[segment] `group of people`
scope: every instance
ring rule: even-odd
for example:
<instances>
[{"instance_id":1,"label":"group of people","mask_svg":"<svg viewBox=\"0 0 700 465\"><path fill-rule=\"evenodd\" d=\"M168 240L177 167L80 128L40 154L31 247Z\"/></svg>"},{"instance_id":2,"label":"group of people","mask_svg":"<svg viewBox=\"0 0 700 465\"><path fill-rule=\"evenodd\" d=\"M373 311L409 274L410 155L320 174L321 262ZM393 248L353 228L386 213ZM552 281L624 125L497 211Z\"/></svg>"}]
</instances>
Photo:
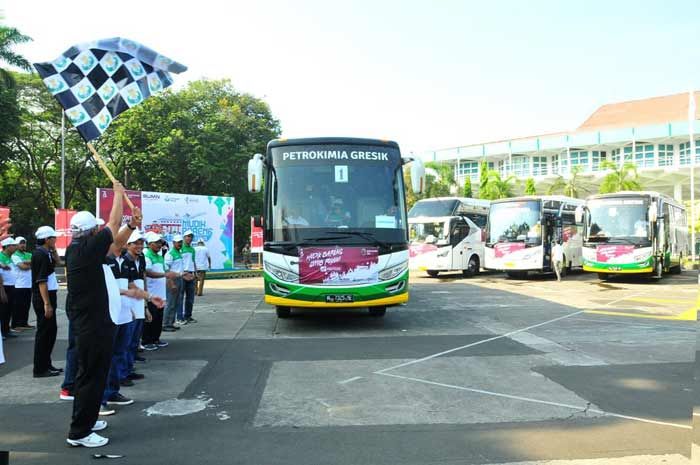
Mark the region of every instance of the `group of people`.
<instances>
[{"instance_id":1,"label":"group of people","mask_svg":"<svg viewBox=\"0 0 700 465\"><path fill-rule=\"evenodd\" d=\"M1 241L0 264L0 317L3 339L17 337L16 332L35 330L34 378L64 376L59 395L61 399L73 401L73 412L67 442L72 446L99 447L108 443L108 439L96 433L107 427L107 422L97 417L116 413L113 407L131 405L134 401L119 391L146 377L135 369L135 362L146 362L141 352L158 350L169 346L161 337L162 332L174 332L186 325L194 323L193 308L195 294L202 295L204 278L211 265L211 258L202 241L195 249L193 245L193 231L172 237L172 246L163 254L166 243L161 235L154 232L141 233L142 212L135 207L130 221L122 226L124 188L119 182L114 182L115 199L107 223L86 211L76 213L70 221L72 240L65 253L67 292L65 309L68 319L68 344L65 369L53 365L52 356L57 330L56 317L58 282L54 268L63 264L56 250L56 231L48 225L36 230L36 248L32 254L26 252L26 239L7 237ZM29 324L30 304L36 313L36 329ZM0 364L4 361L0 343Z\"/></svg>"}]
</instances>

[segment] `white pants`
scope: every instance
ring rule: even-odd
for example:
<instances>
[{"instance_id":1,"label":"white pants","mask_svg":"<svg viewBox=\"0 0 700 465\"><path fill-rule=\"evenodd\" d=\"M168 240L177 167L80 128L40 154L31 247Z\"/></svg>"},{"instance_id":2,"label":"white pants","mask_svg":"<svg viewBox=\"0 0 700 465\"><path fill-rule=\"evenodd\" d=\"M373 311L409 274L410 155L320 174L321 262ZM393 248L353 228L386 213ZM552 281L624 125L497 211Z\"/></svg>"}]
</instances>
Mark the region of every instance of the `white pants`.
<instances>
[{"instance_id":1,"label":"white pants","mask_svg":"<svg viewBox=\"0 0 700 465\"><path fill-rule=\"evenodd\" d=\"M557 280L561 282L561 274L563 265L563 261L554 261L553 263L553 267L555 272L557 276Z\"/></svg>"}]
</instances>

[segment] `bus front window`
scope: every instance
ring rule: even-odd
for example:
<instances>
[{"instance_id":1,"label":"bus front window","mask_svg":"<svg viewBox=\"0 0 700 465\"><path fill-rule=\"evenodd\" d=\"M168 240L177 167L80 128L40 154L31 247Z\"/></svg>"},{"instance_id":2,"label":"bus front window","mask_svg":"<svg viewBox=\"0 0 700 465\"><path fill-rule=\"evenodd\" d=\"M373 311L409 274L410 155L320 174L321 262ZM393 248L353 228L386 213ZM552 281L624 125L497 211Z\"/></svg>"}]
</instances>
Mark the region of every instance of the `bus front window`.
<instances>
[{"instance_id":1,"label":"bus front window","mask_svg":"<svg viewBox=\"0 0 700 465\"><path fill-rule=\"evenodd\" d=\"M601 199L590 201L588 208L588 238L592 241L614 242L619 239L628 240L648 240L650 232L649 224L647 216L648 204L644 199Z\"/></svg>"},{"instance_id":2,"label":"bus front window","mask_svg":"<svg viewBox=\"0 0 700 465\"><path fill-rule=\"evenodd\" d=\"M437 244L438 242L447 240L447 230L445 222L427 222L425 223L411 223L409 229L409 236L411 244Z\"/></svg>"},{"instance_id":3,"label":"bus front window","mask_svg":"<svg viewBox=\"0 0 700 465\"><path fill-rule=\"evenodd\" d=\"M532 201L500 202L492 204L489 214L488 237L488 243L507 242L521 242L534 245L541 244L542 240L542 229L540 221L540 209L541 203L536 200Z\"/></svg>"}]
</instances>

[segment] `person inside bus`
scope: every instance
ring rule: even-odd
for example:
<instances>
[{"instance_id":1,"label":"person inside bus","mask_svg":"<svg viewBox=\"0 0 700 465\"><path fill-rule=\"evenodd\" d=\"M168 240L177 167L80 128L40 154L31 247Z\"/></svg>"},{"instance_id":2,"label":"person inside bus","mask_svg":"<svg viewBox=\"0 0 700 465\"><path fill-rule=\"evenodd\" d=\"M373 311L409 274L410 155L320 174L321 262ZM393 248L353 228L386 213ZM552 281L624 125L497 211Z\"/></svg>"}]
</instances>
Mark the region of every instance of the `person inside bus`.
<instances>
[{"instance_id":1,"label":"person inside bus","mask_svg":"<svg viewBox=\"0 0 700 465\"><path fill-rule=\"evenodd\" d=\"M637 237L647 237L648 235L648 222L643 219L639 219L635 222L634 227L634 236Z\"/></svg>"},{"instance_id":2,"label":"person inside bus","mask_svg":"<svg viewBox=\"0 0 700 465\"><path fill-rule=\"evenodd\" d=\"M300 226L307 227L309 226L309 222L303 217L299 214L299 210L295 207L290 207L288 211L289 213L284 218L284 222L286 226L291 226L296 227Z\"/></svg>"},{"instance_id":3,"label":"person inside bus","mask_svg":"<svg viewBox=\"0 0 700 465\"><path fill-rule=\"evenodd\" d=\"M332 206L331 210L326 217L325 222L327 226L332 227L348 226L351 216L349 212L344 208L342 199L338 198L334 198L332 201Z\"/></svg>"}]
</instances>

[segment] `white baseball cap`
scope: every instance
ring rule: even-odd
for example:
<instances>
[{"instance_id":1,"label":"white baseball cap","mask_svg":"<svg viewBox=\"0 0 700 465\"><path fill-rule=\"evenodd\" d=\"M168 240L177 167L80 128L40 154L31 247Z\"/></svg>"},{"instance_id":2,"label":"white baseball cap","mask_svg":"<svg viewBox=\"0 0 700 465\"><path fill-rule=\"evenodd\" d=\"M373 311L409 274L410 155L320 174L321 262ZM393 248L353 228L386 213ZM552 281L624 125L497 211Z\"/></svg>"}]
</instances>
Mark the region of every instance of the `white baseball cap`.
<instances>
[{"instance_id":1,"label":"white baseball cap","mask_svg":"<svg viewBox=\"0 0 700 465\"><path fill-rule=\"evenodd\" d=\"M162 236L159 234L152 231L150 231L146 233L144 237L147 243L150 243L157 242L162 240Z\"/></svg>"},{"instance_id":2,"label":"white baseball cap","mask_svg":"<svg viewBox=\"0 0 700 465\"><path fill-rule=\"evenodd\" d=\"M35 233L36 240L37 239L47 239L53 237L58 237L57 233L52 227L48 226L40 226Z\"/></svg>"},{"instance_id":3,"label":"white baseball cap","mask_svg":"<svg viewBox=\"0 0 700 465\"><path fill-rule=\"evenodd\" d=\"M137 229L136 228L131 234L127 242L128 244L136 242L136 241L144 239L144 237L142 233Z\"/></svg>"},{"instance_id":4,"label":"white baseball cap","mask_svg":"<svg viewBox=\"0 0 700 465\"><path fill-rule=\"evenodd\" d=\"M15 240L18 246L21 242L26 242L26 239L24 237L20 236L19 236L15 238Z\"/></svg>"},{"instance_id":5,"label":"white baseball cap","mask_svg":"<svg viewBox=\"0 0 700 465\"><path fill-rule=\"evenodd\" d=\"M191 235L194 236L194 234L192 230L191 229L186 231L182 234L183 238L185 236Z\"/></svg>"},{"instance_id":6,"label":"white baseball cap","mask_svg":"<svg viewBox=\"0 0 700 465\"><path fill-rule=\"evenodd\" d=\"M17 240L11 237L8 237L0 242L0 246L1 245L4 247L12 246L14 245L18 245Z\"/></svg>"},{"instance_id":7,"label":"white baseball cap","mask_svg":"<svg viewBox=\"0 0 700 465\"><path fill-rule=\"evenodd\" d=\"M75 232L82 231L87 231L104 224L103 220L95 217L91 212L87 211L80 211L73 216L70 221L71 230Z\"/></svg>"},{"instance_id":8,"label":"white baseball cap","mask_svg":"<svg viewBox=\"0 0 700 465\"><path fill-rule=\"evenodd\" d=\"M183 236L179 234L177 234L173 236L172 240L173 244L175 242L179 242L183 241Z\"/></svg>"}]
</instances>

